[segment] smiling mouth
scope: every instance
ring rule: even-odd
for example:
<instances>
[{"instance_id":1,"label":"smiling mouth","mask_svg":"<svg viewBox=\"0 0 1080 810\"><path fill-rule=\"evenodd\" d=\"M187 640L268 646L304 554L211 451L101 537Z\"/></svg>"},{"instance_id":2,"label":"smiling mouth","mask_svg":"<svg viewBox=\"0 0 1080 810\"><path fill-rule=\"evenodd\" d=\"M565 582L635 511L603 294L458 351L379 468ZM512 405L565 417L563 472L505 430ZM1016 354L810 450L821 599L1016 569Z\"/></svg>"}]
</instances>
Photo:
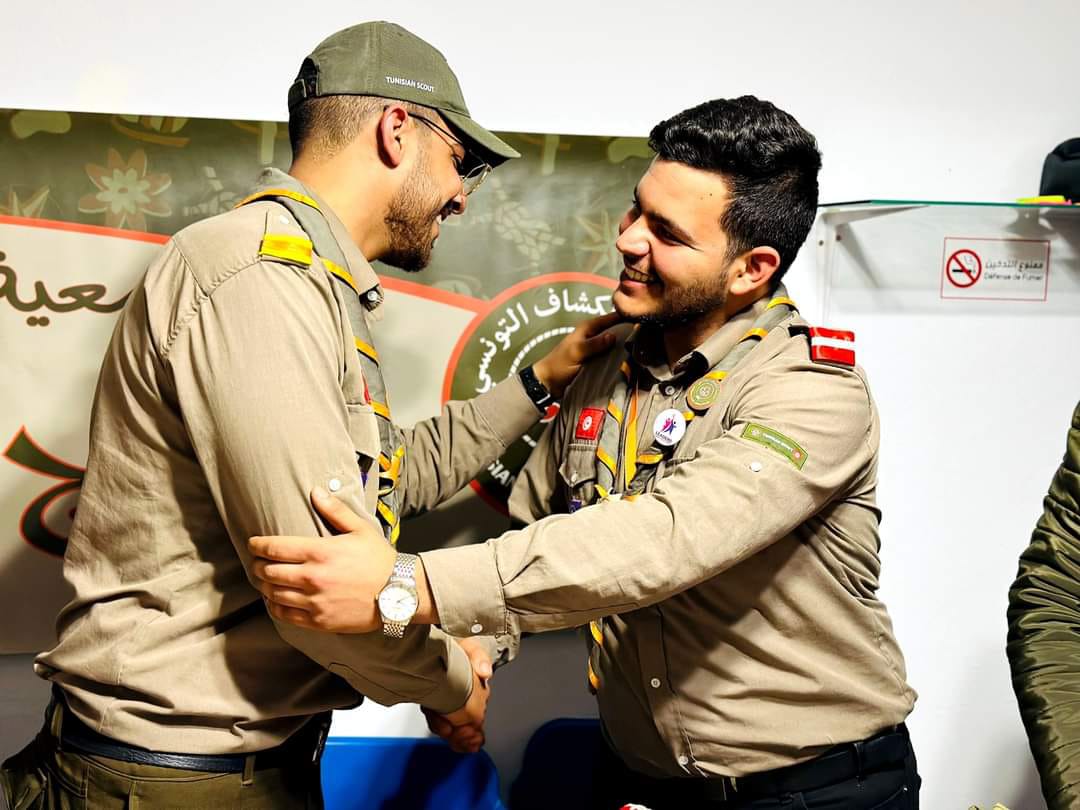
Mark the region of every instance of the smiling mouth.
<instances>
[{"instance_id":1,"label":"smiling mouth","mask_svg":"<svg viewBox=\"0 0 1080 810\"><path fill-rule=\"evenodd\" d=\"M624 265L624 269L623 274L628 280L640 283L651 283L657 280L648 274L642 273Z\"/></svg>"}]
</instances>

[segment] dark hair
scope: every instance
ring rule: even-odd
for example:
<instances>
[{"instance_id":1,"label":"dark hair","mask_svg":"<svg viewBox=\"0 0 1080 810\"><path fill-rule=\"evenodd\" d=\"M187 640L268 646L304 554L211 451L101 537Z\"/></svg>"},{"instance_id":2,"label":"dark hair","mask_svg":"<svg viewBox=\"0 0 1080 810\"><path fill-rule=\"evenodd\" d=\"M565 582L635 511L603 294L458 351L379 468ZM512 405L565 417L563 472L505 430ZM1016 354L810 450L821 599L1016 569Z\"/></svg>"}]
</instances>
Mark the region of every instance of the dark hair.
<instances>
[{"instance_id":1,"label":"dark hair","mask_svg":"<svg viewBox=\"0 0 1080 810\"><path fill-rule=\"evenodd\" d=\"M773 247L780 254L780 264L772 282L777 285L809 234L816 214L821 157L815 140L791 115L752 95L731 99L717 99L695 106L657 124L650 133L649 144L660 158L723 175L732 197L719 222L730 240L729 258L761 245Z\"/></svg>"},{"instance_id":2,"label":"dark hair","mask_svg":"<svg viewBox=\"0 0 1080 810\"><path fill-rule=\"evenodd\" d=\"M329 159L338 153L356 137L363 125L370 117L379 113L388 105L396 103L402 104L409 113L420 112L426 108L411 102L392 100L378 96L348 95L343 94L311 97L302 101L290 110L288 125L290 144L294 158L304 151L312 152L317 159ZM310 59L305 59L298 77L304 77L306 72L314 69ZM428 132L427 128L422 128L426 138Z\"/></svg>"}]
</instances>

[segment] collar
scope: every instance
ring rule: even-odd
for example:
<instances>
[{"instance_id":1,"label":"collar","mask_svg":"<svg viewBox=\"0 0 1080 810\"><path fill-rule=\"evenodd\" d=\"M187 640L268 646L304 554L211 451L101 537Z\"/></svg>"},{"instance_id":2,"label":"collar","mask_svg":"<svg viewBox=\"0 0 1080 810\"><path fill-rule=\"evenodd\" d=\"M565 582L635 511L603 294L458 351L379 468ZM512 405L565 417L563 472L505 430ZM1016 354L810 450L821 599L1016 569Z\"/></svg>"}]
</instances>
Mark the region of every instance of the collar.
<instances>
[{"instance_id":1,"label":"collar","mask_svg":"<svg viewBox=\"0 0 1080 810\"><path fill-rule=\"evenodd\" d=\"M703 343L683 356L672 367L668 364L662 338L662 329L655 327L642 327L635 329L626 342L626 348L637 363L646 370L658 382L664 382L683 375L700 375L720 362L737 343L742 339L774 297L785 293L778 291L772 295L767 295L735 314L707 338Z\"/></svg>"}]
</instances>

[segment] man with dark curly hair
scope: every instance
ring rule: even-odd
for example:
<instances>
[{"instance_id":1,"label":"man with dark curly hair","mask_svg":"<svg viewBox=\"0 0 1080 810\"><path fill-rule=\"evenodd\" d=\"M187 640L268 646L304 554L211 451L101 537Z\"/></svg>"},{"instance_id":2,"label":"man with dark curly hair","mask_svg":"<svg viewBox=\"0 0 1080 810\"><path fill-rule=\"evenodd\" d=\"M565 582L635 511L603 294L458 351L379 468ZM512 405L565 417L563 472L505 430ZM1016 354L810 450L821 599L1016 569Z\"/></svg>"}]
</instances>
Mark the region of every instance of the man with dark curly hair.
<instances>
[{"instance_id":1,"label":"man with dark curly hair","mask_svg":"<svg viewBox=\"0 0 1080 810\"><path fill-rule=\"evenodd\" d=\"M616 347L592 361L565 394L560 413L539 442L511 494L511 514L524 527L484 544L424 553L415 571L420 604L414 623L433 622L455 635L512 634L588 625L588 680L598 699L605 741L597 761L593 807L614 809L631 800L654 808L917 808L920 779L904 722L915 700L885 606L878 598L880 512L876 504L879 422L864 374L855 364L853 334L812 327L801 318L781 283L816 217L820 156L814 139L792 116L755 97L709 101L657 124L649 139L657 156L637 185L615 242L625 264L612 303L628 323ZM349 536L331 544L299 538L252 538L257 573L276 616L311 628L361 633L380 627L374 599L391 571L392 555L334 499L315 498L320 509Z\"/></svg>"}]
</instances>

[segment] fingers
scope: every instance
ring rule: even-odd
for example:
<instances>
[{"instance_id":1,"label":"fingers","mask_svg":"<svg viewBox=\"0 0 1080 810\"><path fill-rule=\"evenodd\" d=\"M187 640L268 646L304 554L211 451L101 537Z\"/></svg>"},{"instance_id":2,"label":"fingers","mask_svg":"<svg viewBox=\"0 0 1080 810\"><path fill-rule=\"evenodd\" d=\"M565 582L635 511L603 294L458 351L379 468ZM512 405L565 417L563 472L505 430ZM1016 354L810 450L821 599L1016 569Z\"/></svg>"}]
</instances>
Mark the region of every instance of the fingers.
<instances>
[{"instance_id":1,"label":"fingers","mask_svg":"<svg viewBox=\"0 0 1080 810\"><path fill-rule=\"evenodd\" d=\"M314 605L309 595L297 589L279 587L266 582L261 582L258 589L266 599L282 606L296 608L310 612L313 611Z\"/></svg>"},{"instance_id":2,"label":"fingers","mask_svg":"<svg viewBox=\"0 0 1080 810\"><path fill-rule=\"evenodd\" d=\"M286 607L273 602L266 602L267 609L271 616L278 620L309 629L317 630L320 629L312 620L311 616L308 612L296 608Z\"/></svg>"},{"instance_id":3,"label":"fingers","mask_svg":"<svg viewBox=\"0 0 1080 810\"><path fill-rule=\"evenodd\" d=\"M253 556L284 562L303 562L319 558L319 539L313 538L278 536L257 536L249 538L248 543L249 550Z\"/></svg>"},{"instance_id":4,"label":"fingers","mask_svg":"<svg viewBox=\"0 0 1080 810\"><path fill-rule=\"evenodd\" d=\"M439 737L447 741L451 749L459 753L475 753L484 745L486 738L481 726L470 724L455 726L444 716L427 709L423 709L430 730Z\"/></svg>"},{"instance_id":5,"label":"fingers","mask_svg":"<svg viewBox=\"0 0 1080 810\"><path fill-rule=\"evenodd\" d=\"M614 344L616 337L613 333L605 332L600 335L584 339L582 342L581 347L583 358L588 358L594 355L607 350Z\"/></svg>"},{"instance_id":6,"label":"fingers","mask_svg":"<svg viewBox=\"0 0 1080 810\"><path fill-rule=\"evenodd\" d=\"M266 583L289 588L304 590L308 583L303 573L303 566L293 563L279 563L260 558L255 560L252 565L252 571L256 577Z\"/></svg>"},{"instance_id":7,"label":"fingers","mask_svg":"<svg viewBox=\"0 0 1080 810\"><path fill-rule=\"evenodd\" d=\"M459 753L476 753L484 744L485 740L485 736L482 730L472 726L463 726L455 729L447 741L450 745L451 749Z\"/></svg>"},{"instance_id":8,"label":"fingers","mask_svg":"<svg viewBox=\"0 0 1080 810\"><path fill-rule=\"evenodd\" d=\"M469 658L473 671L480 680L481 678L481 684L486 688L486 681L492 677L493 673L493 667L492 662L487 650L478 645L470 643L460 643Z\"/></svg>"},{"instance_id":9,"label":"fingers","mask_svg":"<svg viewBox=\"0 0 1080 810\"><path fill-rule=\"evenodd\" d=\"M430 731L443 739L449 738L455 728L445 717L427 709L422 709Z\"/></svg>"},{"instance_id":10,"label":"fingers","mask_svg":"<svg viewBox=\"0 0 1080 810\"><path fill-rule=\"evenodd\" d=\"M330 525L344 533L348 533L365 529L372 529L372 523L358 515L340 500L321 487L316 487L311 492L311 500L317 511Z\"/></svg>"},{"instance_id":11,"label":"fingers","mask_svg":"<svg viewBox=\"0 0 1080 810\"><path fill-rule=\"evenodd\" d=\"M617 324L622 321L622 316L615 312L614 312L588 319L582 322L578 327L583 329L583 335L588 338L595 336Z\"/></svg>"}]
</instances>

